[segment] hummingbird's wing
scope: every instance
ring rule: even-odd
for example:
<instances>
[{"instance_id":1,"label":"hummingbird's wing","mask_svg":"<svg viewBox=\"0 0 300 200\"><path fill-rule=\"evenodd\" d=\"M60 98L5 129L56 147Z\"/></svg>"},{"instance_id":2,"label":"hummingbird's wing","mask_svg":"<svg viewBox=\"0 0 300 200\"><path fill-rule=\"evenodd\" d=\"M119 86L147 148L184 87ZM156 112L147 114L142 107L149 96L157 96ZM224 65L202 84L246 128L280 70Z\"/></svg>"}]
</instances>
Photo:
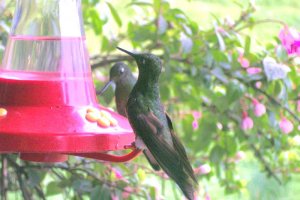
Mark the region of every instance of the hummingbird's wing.
<instances>
[{"instance_id":1,"label":"hummingbird's wing","mask_svg":"<svg viewBox=\"0 0 300 200\"><path fill-rule=\"evenodd\" d=\"M187 160L188 160L188 158L184 147L177 136L174 131L172 122L168 114L166 113L165 112L168 124L171 134L174 148L178 153L179 155ZM193 169L190 164L189 162L183 162L185 168L189 174L190 176L196 184L198 184Z\"/></svg>"},{"instance_id":2,"label":"hummingbird's wing","mask_svg":"<svg viewBox=\"0 0 300 200\"><path fill-rule=\"evenodd\" d=\"M151 111L146 114L138 114L137 118L140 129L136 130L138 135L140 136L147 147L161 167L178 185L189 200L193 200L194 194L193 177L191 177L189 170L185 169L188 164L189 166L189 162L185 153L185 156L181 156L179 152L165 140L163 136L163 125L157 117Z\"/></svg>"}]
</instances>

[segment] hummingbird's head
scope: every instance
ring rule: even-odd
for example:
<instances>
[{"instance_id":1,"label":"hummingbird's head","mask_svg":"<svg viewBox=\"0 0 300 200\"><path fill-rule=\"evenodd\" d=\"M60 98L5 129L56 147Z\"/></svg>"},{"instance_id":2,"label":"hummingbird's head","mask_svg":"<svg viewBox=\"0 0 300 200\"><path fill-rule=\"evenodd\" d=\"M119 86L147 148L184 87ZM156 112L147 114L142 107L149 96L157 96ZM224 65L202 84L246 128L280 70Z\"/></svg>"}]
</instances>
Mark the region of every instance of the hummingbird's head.
<instances>
[{"instance_id":1,"label":"hummingbird's head","mask_svg":"<svg viewBox=\"0 0 300 200\"><path fill-rule=\"evenodd\" d=\"M138 66L140 75L143 74L150 77L157 77L160 75L162 68L162 64L160 58L152 54L148 53L133 53L119 47L116 47L120 50L128 54L134 58Z\"/></svg>"},{"instance_id":2,"label":"hummingbird's head","mask_svg":"<svg viewBox=\"0 0 300 200\"><path fill-rule=\"evenodd\" d=\"M119 83L121 84L125 82L129 79L132 78L132 74L130 70L127 65L121 62L117 62L119 63L114 64L110 70L110 78L109 82L106 83L101 90L96 92L97 95L101 95L107 90L110 85L118 85Z\"/></svg>"},{"instance_id":3,"label":"hummingbird's head","mask_svg":"<svg viewBox=\"0 0 300 200\"><path fill-rule=\"evenodd\" d=\"M131 75L131 71L128 67L127 65L122 62L117 62L119 63L114 64L112 68L110 70L110 81L112 81L116 83L121 80L126 78L129 75Z\"/></svg>"}]
</instances>

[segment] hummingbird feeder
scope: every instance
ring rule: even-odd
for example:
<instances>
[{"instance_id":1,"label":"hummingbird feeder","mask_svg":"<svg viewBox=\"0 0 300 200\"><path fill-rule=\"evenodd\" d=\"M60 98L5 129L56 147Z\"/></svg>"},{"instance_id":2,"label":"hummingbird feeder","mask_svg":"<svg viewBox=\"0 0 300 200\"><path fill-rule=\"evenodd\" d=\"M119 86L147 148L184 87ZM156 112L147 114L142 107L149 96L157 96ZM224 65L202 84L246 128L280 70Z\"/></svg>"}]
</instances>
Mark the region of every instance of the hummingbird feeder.
<instances>
[{"instance_id":1,"label":"hummingbird feeder","mask_svg":"<svg viewBox=\"0 0 300 200\"><path fill-rule=\"evenodd\" d=\"M134 140L134 134L127 119L108 109L98 104L92 79L88 53L86 47L83 26L80 0L17 0L16 7L11 30L0 71L0 154L15 153L20 153L20 159L39 162L63 162L71 155L116 162L125 162L139 154L139 150L135 149L131 145ZM108 152L122 150L128 148L132 150L122 155L113 154Z\"/></svg>"}]
</instances>

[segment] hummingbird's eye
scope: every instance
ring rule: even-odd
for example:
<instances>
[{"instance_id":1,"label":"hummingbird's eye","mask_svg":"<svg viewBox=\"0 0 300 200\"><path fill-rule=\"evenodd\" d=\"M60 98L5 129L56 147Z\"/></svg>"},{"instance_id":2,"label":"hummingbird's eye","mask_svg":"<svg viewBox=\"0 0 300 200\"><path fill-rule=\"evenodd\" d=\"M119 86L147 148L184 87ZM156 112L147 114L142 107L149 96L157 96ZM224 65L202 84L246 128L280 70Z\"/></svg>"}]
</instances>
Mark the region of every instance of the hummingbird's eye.
<instances>
[{"instance_id":1,"label":"hummingbird's eye","mask_svg":"<svg viewBox=\"0 0 300 200\"><path fill-rule=\"evenodd\" d=\"M125 68L121 68L119 72L121 74L123 74L125 70L123 69Z\"/></svg>"}]
</instances>

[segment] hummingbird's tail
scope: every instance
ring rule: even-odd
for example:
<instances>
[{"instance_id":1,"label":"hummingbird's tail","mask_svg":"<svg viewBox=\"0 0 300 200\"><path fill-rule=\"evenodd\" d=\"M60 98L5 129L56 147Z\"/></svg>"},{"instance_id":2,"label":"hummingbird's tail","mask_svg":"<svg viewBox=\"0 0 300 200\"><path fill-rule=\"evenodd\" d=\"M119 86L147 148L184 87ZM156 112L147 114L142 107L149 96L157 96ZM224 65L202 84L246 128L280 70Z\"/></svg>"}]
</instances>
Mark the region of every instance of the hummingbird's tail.
<instances>
[{"instance_id":1,"label":"hummingbird's tail","mask_svg":"<svg viewBox=\"0 0 300 200\"><path fill-rule=\"evenodd\" d=\"M146 150L143 151L144 154L152 168L156 171L159 171L160 169L160 167L158 163L153 156L150 151L146 149Z\"/></svg>"},{"instance_id":2,"label":"hummingbird's tail","mask_svg":"<svg viewBox=\"0 0 300 200\"><path fill-rule=\"evenodd\" d=\"M190 183L181 183L183 184L177 183L180 188L185 196L188 200L194 200L194 194L195 192L194 187L192 182L188 182Z\"/></svg>"}]
</instances>

